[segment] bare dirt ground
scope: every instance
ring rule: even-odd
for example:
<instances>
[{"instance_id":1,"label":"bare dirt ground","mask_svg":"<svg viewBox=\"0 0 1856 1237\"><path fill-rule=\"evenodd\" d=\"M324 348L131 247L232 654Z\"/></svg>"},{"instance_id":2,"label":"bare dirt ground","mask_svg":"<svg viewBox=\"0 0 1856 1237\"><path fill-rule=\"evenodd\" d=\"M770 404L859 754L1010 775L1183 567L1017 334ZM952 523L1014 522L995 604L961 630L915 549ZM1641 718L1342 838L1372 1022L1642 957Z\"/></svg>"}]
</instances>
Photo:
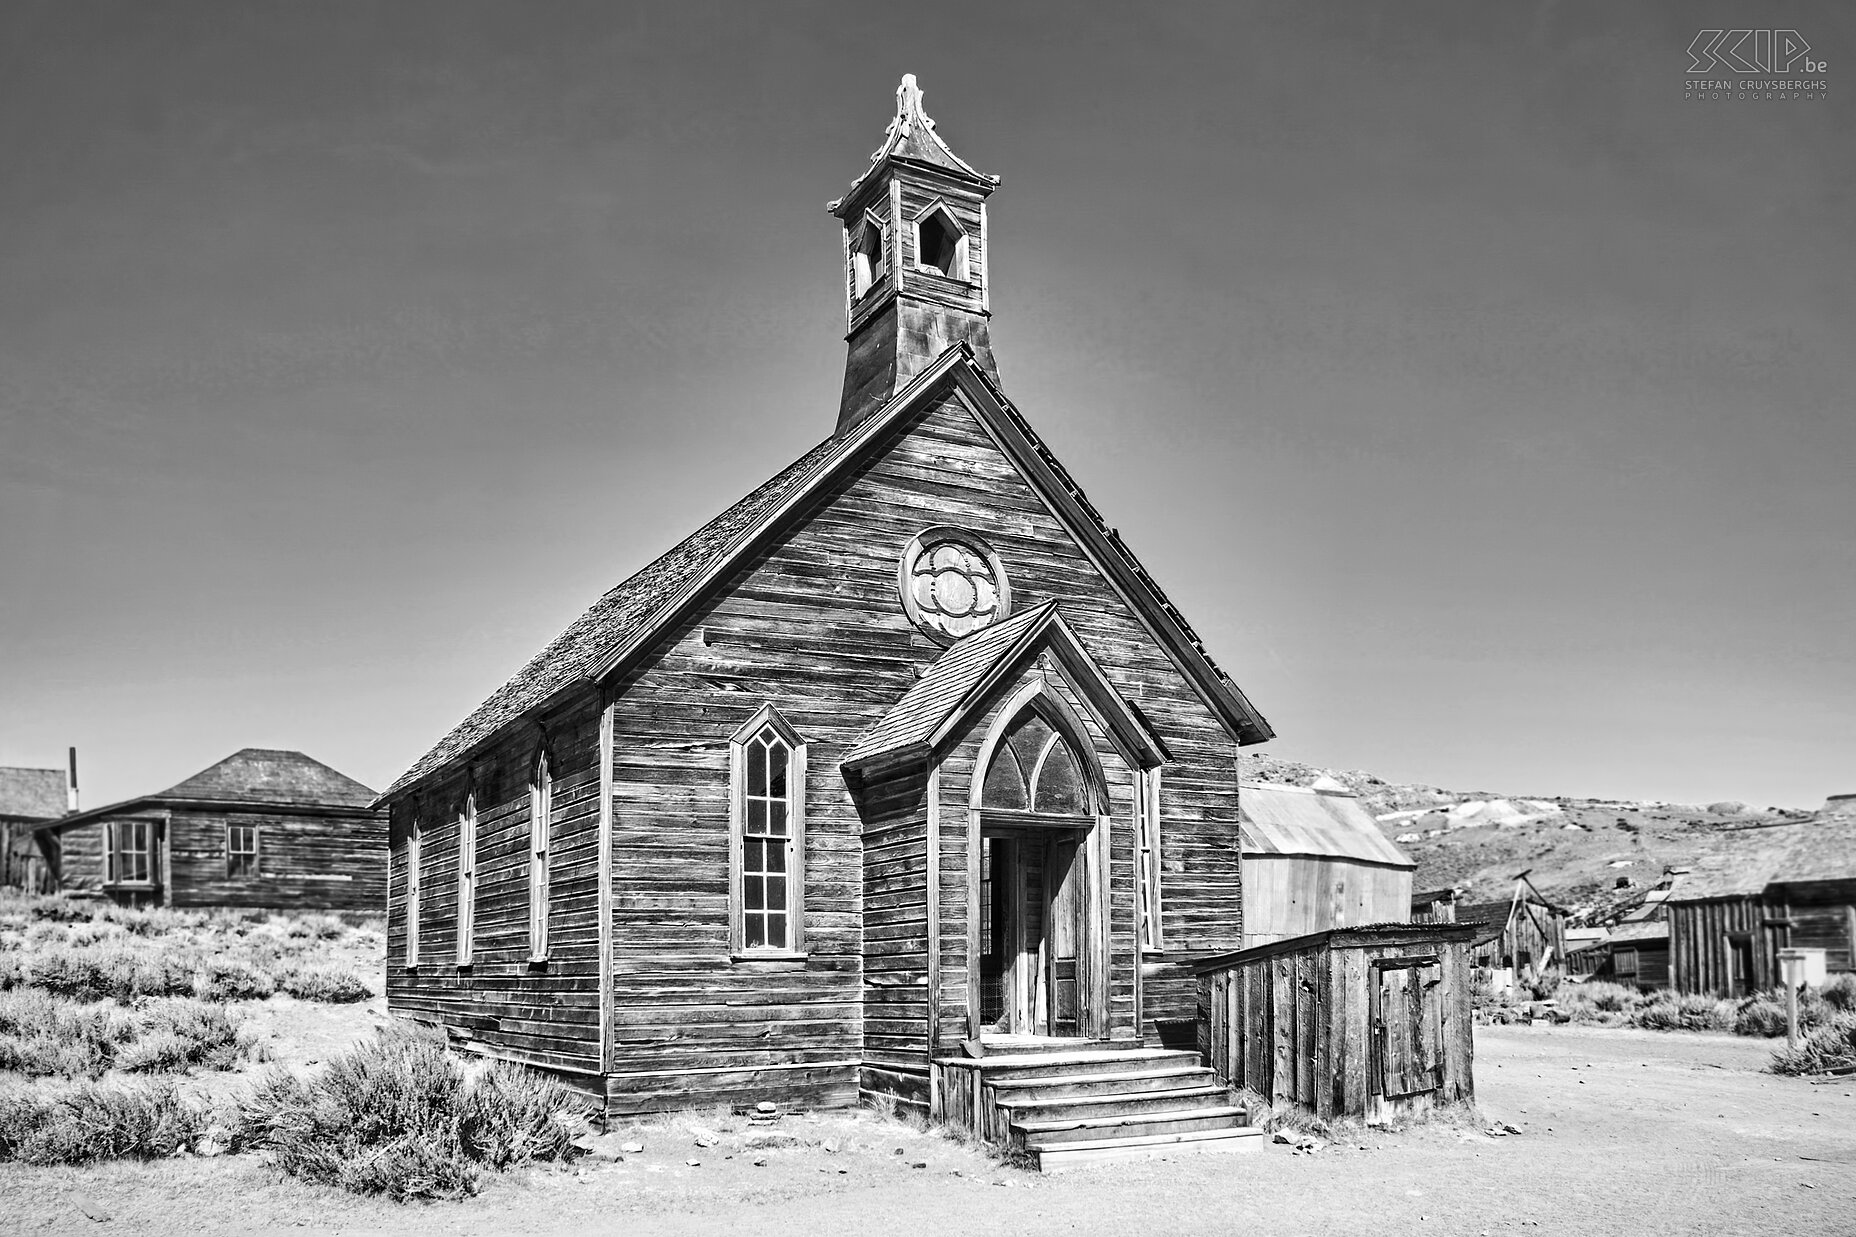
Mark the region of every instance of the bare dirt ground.
<instances>
[{"instance_id":1,"label":"bare dirt ground","mask_svg":"<svg viewBox=\"0 0 1856 1237\"><path fill-rule=\"evenodd\" d=\"M1835 1235L1856 1234L1856 1078L1825 1085L1759 1073L1771 1045L1732 1037L1572 1027L1479 1029L1477 1075L1483 1121L1434 1124L1398 1134L1356 1132L1309 1156L1272 1144L1247 1154L1092 1167L1046 1178L1002 1167L980 1152L869 1114L789 1117L770 1130L799 1145L751 1149L737 1120L716 1147L696 1147L689 1118L644 1123L635 1134L648 1148L622 1163L528 1170L491 1179L480 1197L462 1202L401 1206L283 1180L254 1156L65 1170L0 1166L0 1230L23 1233L343 1233L704 1234L749 1231L808 1235L961 1231L974 1234L1267 1232L1273 1234L1723 1234L1756 1231ZM1513 1124L1522 1135L1493 1138L1481 1131L1492 1121Z\"/></svg>"}]
</instances>

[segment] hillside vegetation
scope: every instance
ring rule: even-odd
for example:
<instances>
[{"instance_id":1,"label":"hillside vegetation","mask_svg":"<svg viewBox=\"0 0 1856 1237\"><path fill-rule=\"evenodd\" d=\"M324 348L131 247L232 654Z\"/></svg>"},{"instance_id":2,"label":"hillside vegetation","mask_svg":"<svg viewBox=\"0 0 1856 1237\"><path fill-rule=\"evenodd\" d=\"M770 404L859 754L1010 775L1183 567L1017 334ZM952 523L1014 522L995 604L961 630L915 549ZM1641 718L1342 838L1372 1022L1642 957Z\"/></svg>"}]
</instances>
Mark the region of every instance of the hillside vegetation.
<instances>
[{"instance_id":1,"label":"hillside vegetation","mask_svg":"<svg viewBox=\"0 0 1856 1237\"><path fill-rule=\"evenodd\" d=\"M1623 880L1638 888L1654 885L1668 866L1692 866L1710 834L1722 829L1809 815L1800 811L1727 802L1699 805L1554 796L1528 796L1390 782L1365 771L1332 769L1262 753L1241 758L1244 779L1307 786L1326 775L1356 793L1387 837L1397 842L1417 864L1413 889L1458 888L1469 902L1507 897L1517 874L1525 870L1542 894L1571 907L1581 907L1615 894Z\"/></svg>"}]
</instances>

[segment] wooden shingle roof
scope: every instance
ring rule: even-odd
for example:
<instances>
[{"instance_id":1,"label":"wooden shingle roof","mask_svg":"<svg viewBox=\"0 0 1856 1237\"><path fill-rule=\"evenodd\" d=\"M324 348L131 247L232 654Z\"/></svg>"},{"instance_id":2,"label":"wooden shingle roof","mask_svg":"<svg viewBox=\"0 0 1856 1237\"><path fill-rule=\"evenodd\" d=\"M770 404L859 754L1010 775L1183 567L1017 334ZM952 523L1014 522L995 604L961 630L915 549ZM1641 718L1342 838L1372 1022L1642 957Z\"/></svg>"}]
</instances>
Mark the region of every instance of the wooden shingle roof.
<instances>
[{"instance_id":1,"label":"wooden shingle roof","mask_svg":"<svg viewBox=\"0 0 1856 1237\"><path fill-rule=\"evenodd\" d=\"M1667 901L1684 902L1724 897L1754 896L1770 885L1856 878L1856 819L1831 817L1721 831L1713 836L1708 847L1676 881Z\"/></svg>"},{"instance_id":2,"label":"wooden shingle roof","mask_svg":"<svg viewBox=\"0 0 1856 1237\"><path fill-rule=\"evenodd\" d=\"M394 782L380 799L393 798L489 740L494 734L578 682L596 682L615 672L756 543L764 532L880 439L883 432L927 394L948 385L980 420L1056 514L1105 570L1112 583L1238 742L1251 745L1273 737L1268 723L1206 651L1196 632L1023 418L975 362L971 349L961 342L950 347L880 411L846 433L827 439L657 560L609 592Z\"/></svg>"},{"instance_id":3,"label":"wooden shingle roof","mask_svg":"<svg viewBox=\"0 0 1856 1237\"><path fill-rule=\"evenodd\" d=\"M928 743L961 703L986 681L993 668L1027 637L1038 630L1056 611L1056 602L1047 602L956 642L847 753L841 764L851 767L893 752Z\"/></svg>"},{"instance_id":4,"label":"wooden shingle roof","mask_svg":"<svg viewBox=\"0 0 1856 1237\"><path fill-rule=\"evenodd\" d=\"M375 791L299 751L246 748L150 798L167 799L365 807L375 798Z\"/></svg>"},{"instance_id":5,"label":"wooden shingle roof","mask_svg":"<svg viewBox=\"0 0 1856 1237\"><path fill-rule=\"evenodd\" d=\"M923 95L913 74L904 74L896 93L897 110L885 133L883 141L871 157L869 167L858 176L844 198L829 204L834 212L893 157L937 168L961 180L975 182L989 189L998 183L998 178L981 174L959 157L936 132L935 122L923 110Z\"/></svg>"},{"instance_id":6,"label":"wooden shingle roof","mask_svg":"<svg viewBox=\"0 0 1856 1237\"><path fill-rule=\"evenodd\" d=\"M0 816L26 820L42 820L57 817L66 812L66 771L55 768L0 767Z\"/></svg>"}]
</instances>

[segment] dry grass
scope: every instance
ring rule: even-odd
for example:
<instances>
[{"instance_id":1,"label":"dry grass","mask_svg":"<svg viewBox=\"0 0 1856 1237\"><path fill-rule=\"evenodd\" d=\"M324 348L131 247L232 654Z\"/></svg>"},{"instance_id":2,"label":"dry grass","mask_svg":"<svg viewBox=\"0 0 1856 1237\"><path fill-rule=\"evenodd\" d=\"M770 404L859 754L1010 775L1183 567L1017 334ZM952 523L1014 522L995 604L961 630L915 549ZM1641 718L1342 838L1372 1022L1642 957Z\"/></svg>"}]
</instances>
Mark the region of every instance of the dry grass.
<instances>
[{"instance_id":1,"label":"dry grass","mask_svg":"<svg viewBox=\"0 0 1856 1237\"><path fill-rule=\"evenodd\" d=\"M468 1075L436 1035L404 1027L392 1029L332 1060L322 1071L306 1080L281 1070L269 1073L239 1105L231 1123L233 1146L270 1152L279 1168L291 1175L365 1194L383 1194L395 1199L459 1197L477 1192L483 1170L497 1171L529 1161L565 1159L575 1151L574 1140L589 1131L584 1101L555 1083L516 1067L498 1064Z\"/></svg>"},{"instance_id":2,"label":"dry grass","mask_svg":"<svg viewBox=\"0 0 1856 1237\"><path fill-rule=\"evenodd\" d=\"M228 1069L250 1049L240 1038L237 1024L223 1007L182 998L150 999L126 1010L108 1003L86 1004L31 989L0 992L0 1069L33 1077L98 1078L112 1069L127 1072L166 1072L193 1068Z\"/></svg>"},{"instance_id":3,"label":"dry grass","mask_svg":"<svg viewBox=\"0 0 1856 1237\"><path fill-rule=\"evenodd\" d=\"M129 1004L148 997L185 996L211 1001L263 1000L279 990L305 1000L345 1003L367 998L373 988L362 975L318 961L333 941L384 945L374 927L354 928L331 916L274 917L262 912L187 912L162 909L130 910L106 902L8 893L0 896L0 990L27 987L85 1002L108 1000Z\"/></svg>"},{"instance_id":4,"label":"dry grass","mask_svg":"<svg viewBox=\"0 0 1856 1237\"><path fill-rule=\"evenodd\" d=\"M1769 1069L1775 1073L1797 1075L1856 1070L1856 1013L1839 1012L1823 1026L1806 1037L1794 1048L1782 1048L1775 1051Z\"/></svg>"}]
</instances>

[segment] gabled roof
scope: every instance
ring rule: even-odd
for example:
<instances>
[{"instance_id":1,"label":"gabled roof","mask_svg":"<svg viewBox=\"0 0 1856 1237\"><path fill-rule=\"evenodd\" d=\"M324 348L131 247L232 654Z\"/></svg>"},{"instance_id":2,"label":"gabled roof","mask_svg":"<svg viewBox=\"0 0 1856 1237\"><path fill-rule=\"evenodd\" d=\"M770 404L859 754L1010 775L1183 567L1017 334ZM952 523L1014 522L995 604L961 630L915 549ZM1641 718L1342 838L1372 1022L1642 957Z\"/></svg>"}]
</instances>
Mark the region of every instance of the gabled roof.
<instances>
[{"instance_id":1,"label":"gabled roof","mask_svg":"<svg viewBox=\"0 0 1856 1237\"><path fill-rule=\"evenodd\" d=\"M1290 786L1285 784L1244 782L1240 784L1239 803L1241 842L1244 858L1269 855L1345 859L1413 870L1416 863L1381 833L1373 818L1352 794Z\"/></svg>"},{"instance_id":2,"label":"gabled roof","mask_svg":"<svg viewBox=\"0 0 1856 1237\"><path fill-rule=\"evenodd\" d=\"M930 394L949 385L1124 598L1239 743L1259 743L1273 736L1268 724L1210 657L1190 625L1080 490L1031 427L976 364L970 348L955 343L871 418L821 443L685 541L613 589L394 782L381 798L397 796L576 684L601 681L625 665L756 546L785 517L801 508L810 496L881 441L884 431Z\"/></svg>"},{"instance_id":3,"label":"gabled roof","mask_svg":"<svg viewBox=\"0 0 1856 1237\"><path fill-rule=\"evenodd\" d=\"M1607 944L1638 944L1657 941L1666 941L1669 936L1669 928L1667 922L1627 922L1614 927L1609 933L1606 939Z\"/></svg>"},{"instance_id":4,"label":"gabled roof","mask_svg":"<svg viewBox=\"0 0 1856 1237\"><path fill-rule=\"evenodd\" d=\"M1050 601L960 640L948 650L848 752L840 767L862 769L889 762L924 758L950 737L959 733L973 712L999 684L1014 674L1041 648L1049 648L1086 702L1094 709L1120 747L1144 767L1163 762L1164 754L1156 737L1115 690L1063 618L1057 601Z\"/></svg>"},{"instance_id":5,"label":"gabled roof","mask_svg":"<svg viewBox=\"0 0 1856 1237\"><path fill-rule=\"evenodd\" d=\"M243 804L273 808L300 808L325 813L332 809L367 809L377 796L370 788L299 752L290 750L245 748L166 790L113 803L63 817L40 826L40 830L62 830L65 826L152 807L192 804L235 806Z\"/></svg>"},{"instance_id":6,"label":"gabled roof","mask_svg":"<svg viewBox=\"0 0 1856 1237\"><path fill-rule=\"evenodd\" d=\"M50 819L62 815L67 807L66 776L65 770L54 768L0 767L0 816L32 820Z\"/></svg>"},{"instance_id":7,"label":"gabled roof","mask_svg":"<svg viewBox=\"0 0 1856 1237\"><path fill-rule=\"evenodd\" d=\"M954 153L935 131L935 123L923 110L923 95L913 74L904 74L896 93L898 110L886 129L883 142L871 156L870 165L854 182L844 198L830 204L834 213L891 158L898 158L938 168L964 180L976 182L988 190L998 184L998 178L981 174Z\"/></svg>"}]
</instances>

